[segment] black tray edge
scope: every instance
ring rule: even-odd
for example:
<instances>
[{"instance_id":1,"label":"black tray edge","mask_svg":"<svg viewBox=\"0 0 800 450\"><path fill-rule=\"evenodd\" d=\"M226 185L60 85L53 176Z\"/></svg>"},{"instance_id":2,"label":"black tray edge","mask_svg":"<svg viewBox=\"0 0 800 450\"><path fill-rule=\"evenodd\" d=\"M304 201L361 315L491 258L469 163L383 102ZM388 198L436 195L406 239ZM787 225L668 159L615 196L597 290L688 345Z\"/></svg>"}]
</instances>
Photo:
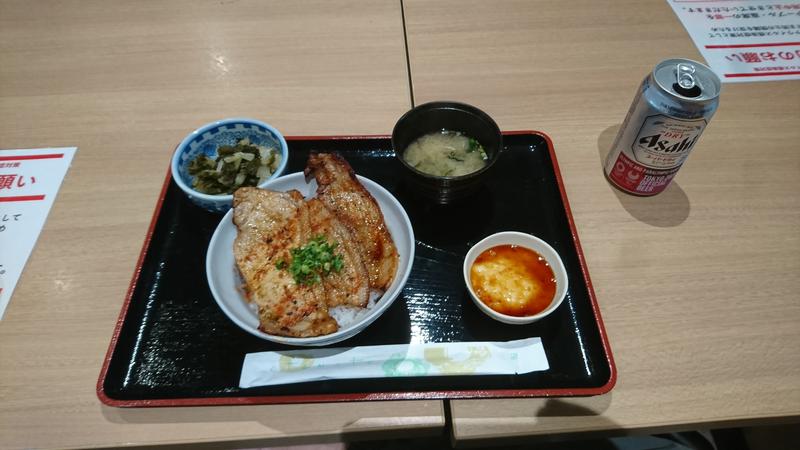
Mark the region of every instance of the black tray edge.
<instances>
[{"instance_id":1,"label":"black tray edge","mask_svg":"<svg viewBox=\"0 0 800 450\"><path fill-rule=\"evenodd\" d=\"M504 131L502 135L538 135L546 141L571 233L577 252L582 274L585 278L593 313L598 326L603 349L609 366L609 378L603 386L588 388L520 389L403 392L341 394L196 398L159 399L155 400L121 400L112 398L106 394L104 386L110 363L142 268L171 178L171 172L168 168L140 254L97 381L96 392L101 403L115 407L157 407L280 404L361 401L462 399L489 398L591 396L606 394L616 385L617 372L607 335L576 228L551 138L544 132L533 130ZM389 139L390 135L343 135L339 136L287 136L286 141L324 140Z\"/></svg>"}]
</instances>

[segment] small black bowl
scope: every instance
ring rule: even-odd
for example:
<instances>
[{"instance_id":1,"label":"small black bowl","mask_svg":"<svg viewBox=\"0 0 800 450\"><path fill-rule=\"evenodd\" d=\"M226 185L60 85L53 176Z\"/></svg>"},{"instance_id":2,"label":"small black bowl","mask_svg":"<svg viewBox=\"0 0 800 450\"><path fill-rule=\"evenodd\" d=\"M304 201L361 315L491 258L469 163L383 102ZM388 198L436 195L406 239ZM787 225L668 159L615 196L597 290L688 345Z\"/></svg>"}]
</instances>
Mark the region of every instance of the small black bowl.
<instances>
[{"instance_id":1,"label":"small black bowl","mask_svg":"<svg viewBox=\"0 0 800 450\"><path fill-rule=\"evenodd\" d=\"M449 204L464 199L478 190L500 154L502 147L502 136L499 128L492 118L478 108L463 103L444 101L438 101L417 106L403 115L395 125L392 135L392 144L397 158L403 166L405 178L408 187L425 197L439 204ZM479 170L463 176L438 176L426 174L410 166L403 158L403 154L408 146L416 139L426 134L443 130L455 131L477 140L483 147L488 157L487 164Z\"/></svg>"}]
</instances>

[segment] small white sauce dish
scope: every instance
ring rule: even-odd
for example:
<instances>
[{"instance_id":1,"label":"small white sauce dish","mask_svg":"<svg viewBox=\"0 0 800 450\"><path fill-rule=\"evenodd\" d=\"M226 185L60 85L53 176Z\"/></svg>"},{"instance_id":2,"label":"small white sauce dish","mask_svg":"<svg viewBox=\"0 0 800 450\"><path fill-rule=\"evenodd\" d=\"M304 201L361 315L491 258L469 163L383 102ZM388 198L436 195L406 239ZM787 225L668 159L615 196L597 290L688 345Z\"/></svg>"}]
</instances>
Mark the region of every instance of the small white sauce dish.
<instances>
[{"instance_id":1,"label":"small white sauce dish","mask_svg":"<svg viewBox=\"0 0 800 450\"><path fill-rule=\"evenodd\" d=\"M541 239L526 233L511 231L507 231L490 235L473 246L468 252L464 260L463 269L464 280L471 298L478 308L491 318L504 323L518 325L528 324L540 320L555 311L565 298L568 288L568 278L566 270L558 253L547 243ZM473 289L470 276L471 268L479 255L490 248L502 245L514 245L527 248L534 251L543 257L552 268L556 281L556 291L550 304L542 311L534 315L518 317L504 314L497 312L481 301Z\"/></svg>"}]
</instances>

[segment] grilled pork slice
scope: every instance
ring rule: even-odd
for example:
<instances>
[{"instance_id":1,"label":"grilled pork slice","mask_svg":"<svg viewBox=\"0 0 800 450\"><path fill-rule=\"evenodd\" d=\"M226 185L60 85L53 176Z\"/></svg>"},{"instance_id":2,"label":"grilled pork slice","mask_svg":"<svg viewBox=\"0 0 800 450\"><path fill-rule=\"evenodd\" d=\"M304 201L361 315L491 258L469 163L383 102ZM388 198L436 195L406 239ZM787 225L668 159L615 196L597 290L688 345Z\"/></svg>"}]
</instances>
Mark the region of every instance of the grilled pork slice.
<instances>
[{"instance_id":1,"label":"grilled pork slice","mask_svg":"<svg viewBox=\"0 0 800 450\"><path fill-rule=\"evenodd\" d=\"M318 199L310 199L299 209L302 227L305 232L305 243L322 234L328 242L337 244L334 254L341 255L343 262L340 272L333 272L322 278L322 283L327 307L333 307L343 305L359 307L366 307L369 296L369 276L365 265L360 253L361 249L354 241L350 232L344 224Z\"/></svg>"},{"instance_id":2,"label":"grilled pork slice","mask_svg":"<svg viewBox=\"0 0 800 450\"><path fill-rule=\"evenodd\" d=\"M369 286L376 290L385 291L393 280L398 264L398 254L377 202L357 179L350 165L340 155L320 153L310 155L305 172L307 178L313 176L318 183L317 198L329 208L348 229L359 247L369 275Z\"/></svg>"},{"instance_id":3,"label":"grilled pork slice","mask_svg":"<svg viewBox=\"0 0 800 450\"><path fill-rule=\"evenodd\" d=\"M238 229L238 235L234 242L234 255L239 270L243 277L249 300L257 305L261 330L270 334L294 337L308 337L329 334L338 330L338 325L328 312L325 292L321 283L309 286L296 283L289 272L277 268L278 261L291 261L290 250L305 244L307 234L299 210L304 207L303 197L297 190L284 193L254 188L239 188L234 195L234 213L233 220Z\"/></svg>"}]
</instances>

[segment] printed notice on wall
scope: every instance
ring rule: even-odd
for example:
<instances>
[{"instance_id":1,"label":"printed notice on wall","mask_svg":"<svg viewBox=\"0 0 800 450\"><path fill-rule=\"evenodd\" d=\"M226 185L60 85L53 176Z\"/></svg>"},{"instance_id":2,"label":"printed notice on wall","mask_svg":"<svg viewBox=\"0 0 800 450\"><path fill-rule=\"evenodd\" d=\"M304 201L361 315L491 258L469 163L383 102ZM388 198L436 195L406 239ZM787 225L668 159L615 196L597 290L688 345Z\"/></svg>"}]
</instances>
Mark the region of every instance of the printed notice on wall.
<instances>
[{"instance_id":1,"label":"printed notice on wall","mask_svg":"<svg viewBox=\"0 0 800 450\"><path fill-rule=\"evenodd\" d=\"M66 172L77 149L73 147L19 150L0 150L0 319L2 317L27 260L44 225L46 219Z\"/></svg>"},{"instance_id":2,"label":"printed notice on wall","mask_svg":"<svg viewBox=\"0 0 800 450\"><path fill-rule=\"evenodd\" d=\"M707 1L687 0L667 0L679 18L710 67L714 70L723 82L786 80L800 79L800 0L754 0L748 1L726 0Z\"/></svg>"}]
</instances>

